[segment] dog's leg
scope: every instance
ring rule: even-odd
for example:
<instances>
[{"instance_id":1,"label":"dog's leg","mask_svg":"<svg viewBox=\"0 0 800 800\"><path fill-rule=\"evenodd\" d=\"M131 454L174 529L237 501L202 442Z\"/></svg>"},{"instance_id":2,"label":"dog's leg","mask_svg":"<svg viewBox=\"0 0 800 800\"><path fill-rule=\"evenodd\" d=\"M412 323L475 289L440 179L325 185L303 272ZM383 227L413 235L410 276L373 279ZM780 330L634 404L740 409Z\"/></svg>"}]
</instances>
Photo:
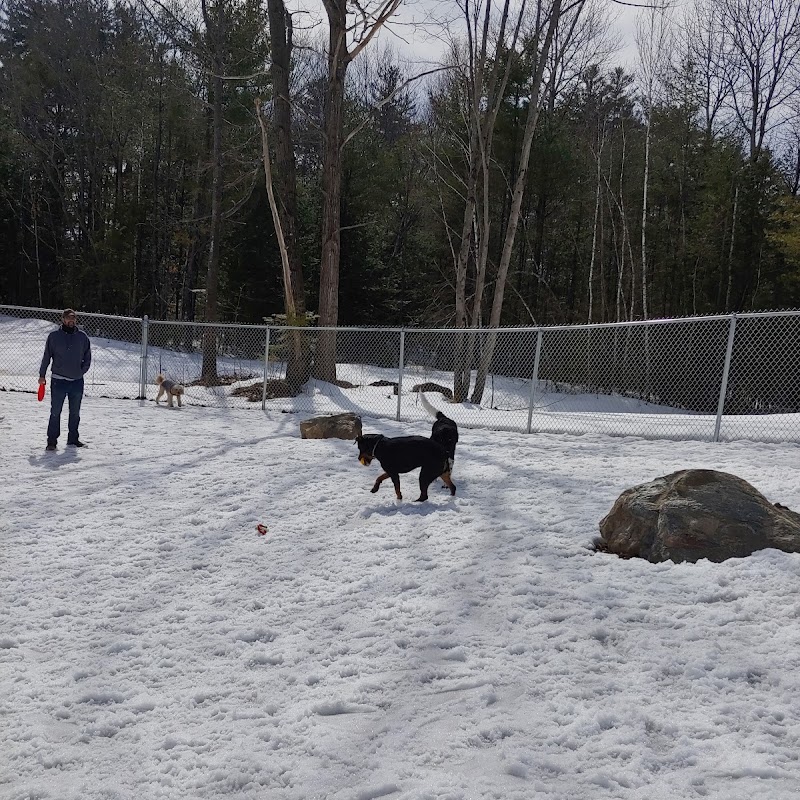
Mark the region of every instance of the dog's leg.
<instances>
[{"instance_id":1,"label":"dog's leg","mask_svg":"<svg viewBox=\"0 0 800 800\"><path fill-rule=\"evenodd\" d=\"M451 496L455 496L456 492L456 485L452 482L450 473L451 472L447 471L441 475L441 479L443 480L445 484L450 490Z\"/></svg>"},{"instance_id":2,"label":"dog's leg","mask_svg":"<svg viewBox=\"0 0 800 800\"><path fill-rule=\"evenodd\" d=\"M423 502L428 500L428 489L430 485L438 476L438 470L427 465L422 467L419 478L420 492L420 496L416 502Z\"/></svg>"},{"instance_id":3,"label":"dog's leg","mask_svg":"<svg viewBox=\"0 0 800 800\"><path fill-rule=\"evenodd\" d=\"M394 474L390 475L392 481L395 489L396 496L398 500L403 500L401 492L400 485L399 473Z\"/></svg>"},{"instance_id":4,"label":"dog's leg","mask_svg":"<svg viewBox=\"0 0 800 800\"><path fill-rule=\"evenodd\" d=\"M384 472L377 478L371 490L372 493L376 493L379 489L382 482L389 477L388 473Z\"/></svg>"},{"instance_id":5,"label":"dog's leg","mask_svg":"<svg viewBox=\"0 0 800 800\"><path fill-rule=\"evenodd\" d=\"M168 404L170 408L173 408L173 397L172 393L168 391L167 394L168 400Z\"/></svg>"},{"instance_id":6,"label":"dog's leg","mask_svg":"<svg viewBox=\"0 0 800 800\"><path fill-rule=\"evenodd\" d=\"M177 404L179 408L182 407L182 396L183 395L179 394L177 396Z\"/></svg>"},{"instance_id":7,"label":"dog's leg","mask_svg":"<svg viewBox=\"0 0 800 800\"><path fill-rule=\"evenodd\" d=\"M159 404L161 398L164 392L163 386L159 385L156 401L156 404Z\"/></svg>"},{"instance_id":8,"label":"dog's leg","mask_svg":"<svg viewBox=\"0 0 800 800\"><path fill-rule=\"evenodd\" d=\"M447 458L446 472L451 475L453 469L454 463L453 458ZM445 489L451 485L442 475L442 479L444 482ZM453 493L451 489L451 495Z\"/></svg>"}]
</instances>

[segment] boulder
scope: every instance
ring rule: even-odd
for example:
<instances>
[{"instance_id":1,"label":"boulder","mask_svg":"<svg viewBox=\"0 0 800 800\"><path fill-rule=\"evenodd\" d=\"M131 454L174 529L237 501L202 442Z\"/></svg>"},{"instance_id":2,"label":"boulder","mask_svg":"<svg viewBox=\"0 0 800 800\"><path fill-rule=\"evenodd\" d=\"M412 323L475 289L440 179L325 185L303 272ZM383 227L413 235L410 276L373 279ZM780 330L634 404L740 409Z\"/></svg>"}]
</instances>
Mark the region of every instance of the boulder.
<instances>
[{"instance_id":1,"label":"boulder","mask_svg":"<svg viewBox=\"0 0 800 800\"><path fill-rule=\"evenodd\" d=\"M362 432L361 418L353 413L345 413L335 415L316 417L300 422L301 439L318 439L337 438L354 441Z\"/></svg>"},{"instance_id":2,"label":"boulder","mask_svg":"<svg viewBox=\"0 0 800 800\"><path fill-rule=\"evenodd\" d=\"M729 558L744 557L764 548L773 548L788 552L800 552L800 515L779 504L773 505L749 483L732 474L711 470L688 469L676 472L627 490L618 498L610 512L600 523L601 536L596 548L625 557L640 557L655 563L671 560L675 562L695 562L701 559L719 562Z\"/></svg>"}]
</instances>

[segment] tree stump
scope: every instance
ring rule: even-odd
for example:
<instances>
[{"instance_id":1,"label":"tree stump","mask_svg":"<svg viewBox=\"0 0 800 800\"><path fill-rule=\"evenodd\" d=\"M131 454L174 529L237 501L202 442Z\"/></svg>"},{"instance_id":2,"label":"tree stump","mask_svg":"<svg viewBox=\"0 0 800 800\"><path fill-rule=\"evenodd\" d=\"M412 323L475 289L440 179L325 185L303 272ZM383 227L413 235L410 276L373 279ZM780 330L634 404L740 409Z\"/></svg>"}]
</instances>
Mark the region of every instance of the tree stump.
<instances>
[{"instance_id":1,"label":"tree stump","mask_svg":"<svg viewBox=\"0 0 800 800\"><path fill-rule=\"evenodd\" d=\"M318 439L337 438L354 441L362 432L361 418L353 413L345 413L334 415L316 417L300 422L301 439Z\"/></svg>"}]
</instances>

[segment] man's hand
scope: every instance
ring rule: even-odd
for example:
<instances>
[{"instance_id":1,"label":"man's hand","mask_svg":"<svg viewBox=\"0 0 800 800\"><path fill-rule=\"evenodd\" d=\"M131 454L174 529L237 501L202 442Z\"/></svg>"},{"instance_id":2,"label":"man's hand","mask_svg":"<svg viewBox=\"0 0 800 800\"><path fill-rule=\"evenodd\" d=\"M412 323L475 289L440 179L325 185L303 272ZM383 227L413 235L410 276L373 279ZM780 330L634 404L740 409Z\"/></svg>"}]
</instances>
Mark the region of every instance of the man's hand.
<instances>
[{"instance_id":1,"label":"man's hand","mask_svg":"<svg viewBox=\"0 0 800 800\"><path fill-rule=\"evenodd\" d=\"M46 379L43 377L39 377L38 382L39 385L45 385L46 383Z\"/></svg>"}]
</instances>

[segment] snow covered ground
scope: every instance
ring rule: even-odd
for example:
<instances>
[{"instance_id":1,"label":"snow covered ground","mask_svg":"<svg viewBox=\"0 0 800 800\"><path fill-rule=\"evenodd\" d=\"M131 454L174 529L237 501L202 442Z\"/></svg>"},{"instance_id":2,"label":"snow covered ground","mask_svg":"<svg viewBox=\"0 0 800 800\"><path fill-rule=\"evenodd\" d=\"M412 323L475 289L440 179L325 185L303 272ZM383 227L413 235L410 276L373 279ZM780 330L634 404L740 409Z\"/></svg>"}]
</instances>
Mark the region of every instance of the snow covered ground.
<instances>
[{"instance_id":1,"label":"snow covered ground","mask_svg":"<svg viewBox=\"0 0 800 800\"><path fill-rule=\"evenodd\" d=\"M775 501L800 508L800 446L794 444L710 443L464 430L456 457L456 498L434 484L430 503L395 502L390 485L369 494L379 466L361 467L352 442L300 440L296 415L259 415L240 410L192 406L170 410L152 403L87 397L80 434L90 447L44 453L48 406L27 394L0 391L0 430L5 472L0 499L0 799L109 800L236 798L280 800L536 800L796 799L800 782L800 557L771 550L721 564L653 565L591 552L599 522L623 489L683 467L705 467L733 471ZM428 434L430 423L365 419L365 431ZM402 481L412 498L413 476Z\"/></svg>"}]
</instances>

